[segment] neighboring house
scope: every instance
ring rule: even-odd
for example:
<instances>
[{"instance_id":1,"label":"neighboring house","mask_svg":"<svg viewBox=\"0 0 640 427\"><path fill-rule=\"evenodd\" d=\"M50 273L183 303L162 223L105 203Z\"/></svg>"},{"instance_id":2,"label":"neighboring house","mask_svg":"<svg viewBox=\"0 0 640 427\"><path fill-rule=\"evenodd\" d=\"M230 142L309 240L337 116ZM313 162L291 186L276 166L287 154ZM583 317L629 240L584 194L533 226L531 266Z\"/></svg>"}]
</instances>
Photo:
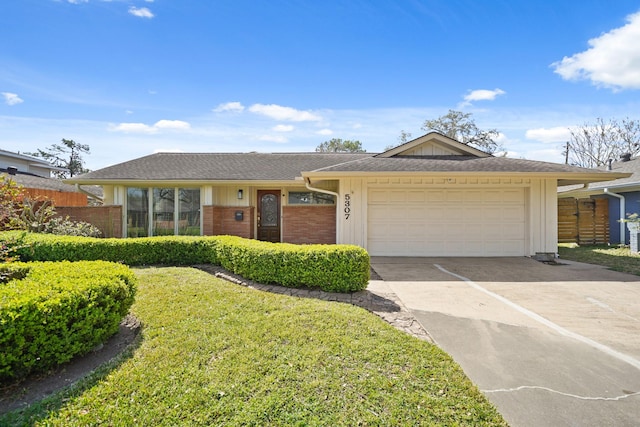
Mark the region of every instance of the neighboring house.
<instances>
[{"instance_id":1,"label":"neighboring house","mask_svg":"<svg viewBox=\"0 0 640 427\"><path fill-rule=\"evenodd\" d=\"M5 174L16 183L22 186L29 195L35 198L39 197L51 200L54 205L67 206L87 206L87 195L79 191L75 186L67 184L56 178L51 178L51 171L64 171L65 169L52 165L44 160L23 154L15 153L4 150L0 150L0 174Z\"/></svg>"},{"instance_id":2,"label":"neighboring house","mask_svg":"<svg viewBox=\"0 0 640 427\"><path fill-rule=\"evenodd\" d=\"M608 199L608 221L610 233L610 244L629 244L629 232L623 221L628 214L640 213L640 157L623 156L620 160L611 163L601 169L619 173L627 173L626 177L583 185L559 187L558 192L558 198L593 199Z\"/></svg>"},{"instance_id":3,"label":"neighboring house","mask_svg":"<svg viewBox=\"0 0 640 427\"><path fill-rule=\"evenodd\" d=\"M51 178L51 171L65 171L66 169L55 166L41 159L23 154L8 151L0 149L0 172L14 172L22 174L37 176L47 178Z\"/></svg>"},{"instance_id":4,"label":"neighboring house","mask_svg":"<svg viewBox=\"0 0 640 427\"><path fill-rule=\"evenodd\" d=\"M380 154L358 153L216 153L157 153L68 179L69 183L103 185L105 204L122 206L122 236L139 236L173 234L236 235L263 240L297 243L342 243L363 246L373 256L524 256L557 252L557 186L601 181L626 175L565 165L493 156L437 133L433 132Z\"/></svg>"}]
</instances>

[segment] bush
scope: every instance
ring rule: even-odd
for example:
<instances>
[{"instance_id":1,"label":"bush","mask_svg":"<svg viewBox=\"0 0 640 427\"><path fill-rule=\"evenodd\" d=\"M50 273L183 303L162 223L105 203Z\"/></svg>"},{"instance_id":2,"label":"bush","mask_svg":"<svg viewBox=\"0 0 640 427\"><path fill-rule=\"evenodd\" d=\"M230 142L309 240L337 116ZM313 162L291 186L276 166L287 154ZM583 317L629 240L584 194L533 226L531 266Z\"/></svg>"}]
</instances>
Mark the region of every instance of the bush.
<instances>
[{"instance_id":1,"label":"bush","mask_svg":"<svg viewBox=\"0 0 640 427\"><path fill-rule=\"evenodd\" d=\"M217 245L218 259L221 266L248 279L264 283L274 283L290 287L298 287L303 286L321 289L328 292L350 292L365 289L369 280L369 256L365 249L352 245L298 245L282 243L273 243L246 239L230 236L221 236Z\"/></svg>"},{"instance_id":2,"label":"bush","mask_svg":"<svg viewBox=\"0 0 640 427\"><path fill-rule=\"evenodd\" d=\"M41 372L68 361L73 357L87 352L117 332L119 324L133 303L136 287L136 277L126 266L102 261L76 262L13 263L2 267L5 271L10 270L21 273L0 286L0 379L20 377L32 372Z\"/></svg>"},{"instance_id":3,"label":"bush","mask_svg":"<svg viewBox=\"0 0 640 427\"><path fill-rule=\"evenodd\" d=\"M60 217L51 218L48 222L44 224L44 228L43 232L46 233L58 235L78 236L91 237L99 237L103 234L97 227L89 223L81 221L71 221L68 216L64 218Z\"/></svg>"},{"instance_id":4,"label":"bush","mask_svg":"<svg viewBox=\"0 0 640 427\"><path fill-rule=\"evenodd\" d=\"M369 278L369 256L365 249L352 245L300 245L264 242L232 236L171 236L144 238L104 239L36 234L27 234L24 239L26 245L16 251L22 261L102 260L120 262L130 265L179 265L212 264L220 265L232 272L262 283L273 283L291 287L311 287L333 292L349 292L361 290L367 286ZM13 232L0 233L0 243L10 237Z\"/></svg>"},{"instance_id":5,"label":"bush","mask_svg":"<svg viewBox=\"0 0 640 427\"><path fill-rule=\"evenodd\" d=\"M100 260L124 263L128 265L171 265L216 264L215 251L216 239L212 237L192 236L170 236L146 238L136 238L118 239L114 238L98 239L97 238L28 233L24 238L25 246L15 251L22 261L61 261ZM0 233L0 243L16 233L14 232Z\"/></svg>"}]
</instances>

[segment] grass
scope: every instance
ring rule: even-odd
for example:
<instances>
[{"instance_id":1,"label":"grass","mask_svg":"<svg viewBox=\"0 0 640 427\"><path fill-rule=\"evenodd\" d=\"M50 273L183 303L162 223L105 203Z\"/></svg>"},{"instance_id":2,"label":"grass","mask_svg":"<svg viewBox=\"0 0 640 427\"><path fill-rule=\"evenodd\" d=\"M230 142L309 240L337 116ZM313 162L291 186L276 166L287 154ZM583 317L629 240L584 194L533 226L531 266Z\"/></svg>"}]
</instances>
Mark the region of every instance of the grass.
<instances>
[{"instance_id":1,"label":"grass","mask_svg":"<svg viewBox=\"0 0 640 427\"><path fill-rule=\"evenodd\" d=\"M632 274L636 275L640 275L640 254L632 253L628 247L610 246L579 246L575 244L559 244L558 252L561 260L563 259L605 266L613 270Z\"/></svg>"},{"instance_id":2,"label":"grass","mask_svg":"<svg viewBox=\"0 0 640 427\"><path fill-rule=\"evenodd\" d=\"M66 426L107 425L117 426L238 425L256 426L271 425L321 426L452 425L486 426L507 425L503 419L448 355L435 346L402 333L363 309L346 304L270 294L226 283L198 270L186 268L135 269L140 281L137 299L132 311L144 324L139 345L130 352L73 388L44 401L0 418L0 425L33 425Z\"/></svg>"}]
</instances>

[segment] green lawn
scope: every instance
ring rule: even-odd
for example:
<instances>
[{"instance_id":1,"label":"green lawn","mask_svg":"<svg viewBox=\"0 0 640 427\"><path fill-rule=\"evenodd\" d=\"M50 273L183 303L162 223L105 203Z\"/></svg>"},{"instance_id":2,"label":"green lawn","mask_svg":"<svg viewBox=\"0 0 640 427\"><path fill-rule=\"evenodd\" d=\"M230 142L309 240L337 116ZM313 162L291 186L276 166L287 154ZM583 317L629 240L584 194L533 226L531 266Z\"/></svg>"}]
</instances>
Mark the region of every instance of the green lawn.
<instances>
[{"instance_id":1,"label":"green lawn","mask_svg":"<svg viewBox=\"0 0 640 427\"><path fill-rule=\"evenodd\" d=\"M628 247L608 246L579 246L575 244L560 244L558 250L560 261L564 259L600 265L607 267L613 270L624 272L637 275L640 275L640 255L635 253L631 253Z\"/></svg>"},{"instance_id":2,"label":"green lawn","mask_svg":"<svg viewBox=\"0 0 640 427\"><path fill-rule=\"evenodd\" d=\"M398 331L374 315L360 308L345 304L271 294L227 283L198 270L186 268L135 269L140 281L138 295L132 311L143 323L140 344L120 360L101 370L72 390L24 410L0 418L0 425L86 426L91 425L137 426L221 425L374 426L407 425L457 425L484 426L507 425L503 419L446 353L434 346Z\"/></svg>"}]
</instances>

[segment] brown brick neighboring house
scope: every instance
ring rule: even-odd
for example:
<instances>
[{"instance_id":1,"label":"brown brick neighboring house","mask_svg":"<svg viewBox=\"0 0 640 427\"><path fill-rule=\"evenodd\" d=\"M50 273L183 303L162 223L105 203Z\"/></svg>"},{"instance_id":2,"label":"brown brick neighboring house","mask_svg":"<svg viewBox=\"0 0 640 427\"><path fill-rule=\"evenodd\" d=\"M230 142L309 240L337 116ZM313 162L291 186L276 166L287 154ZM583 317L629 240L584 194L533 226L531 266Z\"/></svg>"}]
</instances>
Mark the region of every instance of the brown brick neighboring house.
<instances>
[{"instance_id":1,"label":"brown brick neighboring house","mask_svg":"<svg viewBox=\"0 0 640 427\"><path fill-rule=\"evenodd\" d=\"M66 180L70 183L103 186L105 205L122 207L122 236L189 235L210 235L229 234L275 242L355 244L364 247L374 256L527 256L557 252L557 185L583 184L625 177L629 174L581 168L567 165L492 156L434 131L380 154L362 153L158 153L114 165Z\"/></svg>"}]
</instances>

